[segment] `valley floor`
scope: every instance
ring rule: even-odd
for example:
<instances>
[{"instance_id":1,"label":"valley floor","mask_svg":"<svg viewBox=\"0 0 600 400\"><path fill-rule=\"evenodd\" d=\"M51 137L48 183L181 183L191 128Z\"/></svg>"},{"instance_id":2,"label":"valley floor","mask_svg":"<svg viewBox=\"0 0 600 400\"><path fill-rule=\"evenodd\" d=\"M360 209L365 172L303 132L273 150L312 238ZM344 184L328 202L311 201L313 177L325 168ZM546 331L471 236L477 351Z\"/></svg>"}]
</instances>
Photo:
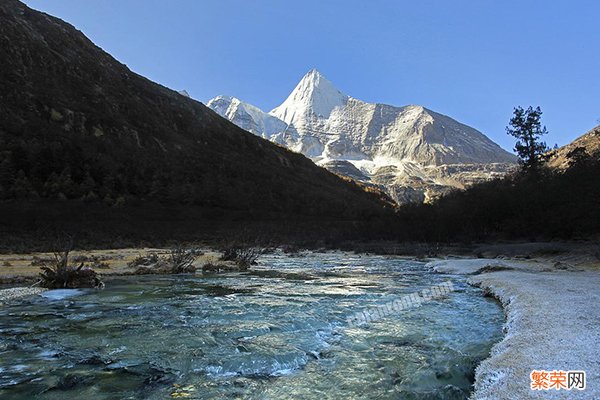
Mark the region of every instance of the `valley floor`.
<instances>
[{"instance_id":1,"label":"valley floor","mask_svg":"<svg viewBox=\"0 0 600 400\"><path fill-rule=\"evenodd\" d=\"M600 341L600 269L597 264L572 264L542 260L521 261L493 259L449 259L428 263L434 270L444 273L470 275L470 283L483 288L502 302L506 313L505 338L493 347L490 357L481 363L476 370L475 391L471 399L583 399L600 398L600 351L597 346ZM530 389L530 374L532 370L585 371L587 386L585 390L545 390L535 391Z\"/></svg>"},{"instance_id":2,"label":"valley floor","mask_svg":"<svg viewBox=\"0 0 600 400\"><path fill-rule=\"evenodd\" d=\"M77 264L83 260L91 266L101 275L130 275L136 270L127 264L139 256L145 256L153 252L160 256L169 254L169 249L147 248L125 248L123 249L93 250L71 251L69 257L70 263ZM0 284L13 284L23 282L35 282L36 278L40 271L40 265L46 260L53 260L53 253L36 252L25 254L0 254ZM195 260L195 265L200 267L207 262L215 262L221 254L214 251L205 251ZM101 266L94 266L95 262Z\"/></svg>"}]
</instances>

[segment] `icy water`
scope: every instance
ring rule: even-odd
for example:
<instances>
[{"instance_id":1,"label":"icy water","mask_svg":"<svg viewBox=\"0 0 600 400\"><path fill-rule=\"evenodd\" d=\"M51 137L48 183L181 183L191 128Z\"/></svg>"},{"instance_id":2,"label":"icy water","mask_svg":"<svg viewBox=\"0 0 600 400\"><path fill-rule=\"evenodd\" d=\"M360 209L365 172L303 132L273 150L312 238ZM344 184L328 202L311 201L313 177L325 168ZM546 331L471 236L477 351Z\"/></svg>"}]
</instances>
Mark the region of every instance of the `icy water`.
<instances>
[{"instance_id":1,"label":"icy water","mask_svg":"<svg viewBox=\"0 0 600 400\"><path fill-rule=\"evenodd\" d=\"M388 257L328 253L291 257L281 254L264 256L253 272L215 275L152 276L110 279L105 290L52 291L17 304L0 308L0 399L154 399L177 398L204 399L463 399L469 397L475 366L487 356L492 345L501 339L502 311L496 302L482 296L480 291L467 285L463 278L432 273L424 268L424 263ZM457 290L445 297L358 327L347 326L346 318L360 310L386 303L449 279Z\"/></svg>"}]
</instances>

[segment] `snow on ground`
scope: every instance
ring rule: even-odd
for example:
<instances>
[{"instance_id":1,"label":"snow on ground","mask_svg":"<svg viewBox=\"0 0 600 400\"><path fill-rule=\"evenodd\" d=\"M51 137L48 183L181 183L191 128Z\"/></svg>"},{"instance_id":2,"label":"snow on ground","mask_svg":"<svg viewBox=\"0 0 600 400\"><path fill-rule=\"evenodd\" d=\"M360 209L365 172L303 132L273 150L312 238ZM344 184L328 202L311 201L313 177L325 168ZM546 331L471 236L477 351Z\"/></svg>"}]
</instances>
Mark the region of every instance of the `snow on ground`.
<instances>
[{"instance_id":1,"label":"snow on ground","mask_svg":"<svg viewBox=\"0 0 600 400\"><path fill-rule=\"evenodd\" d=\"M475 390L471 399L600 399L600 271L591 269L586 270L563 265L554 265L547 263L479 259L473 260L456 260L433 261L428 266L439 272L454 274L473 274L468 281L492 292L503 304L507 317L504 329L506 337L493 347L490 357L481 363L476 370ZM587 388L583 391L550 390L535 391L530 389L530 372L534 370L586 370ZM479 273L481 268L499 266L496 271Z\"/></svg>"}]
</instances>

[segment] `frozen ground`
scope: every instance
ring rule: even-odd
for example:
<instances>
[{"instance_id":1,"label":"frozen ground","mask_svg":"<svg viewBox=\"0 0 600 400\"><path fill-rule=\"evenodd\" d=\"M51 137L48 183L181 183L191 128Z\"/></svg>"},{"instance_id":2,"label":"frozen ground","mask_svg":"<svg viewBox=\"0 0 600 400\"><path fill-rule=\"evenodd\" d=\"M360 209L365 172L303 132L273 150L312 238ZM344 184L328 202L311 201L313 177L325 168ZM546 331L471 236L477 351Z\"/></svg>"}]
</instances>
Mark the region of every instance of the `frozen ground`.
<instances>
[{"instance_id":1,"label":"frozen ground","mask_svg":"<svg viewBox=\"0 0 600 400\"><path fill-rule=\"evenodd\" d=\"M4 289L0 290L0 305L1 305L8 301L20 298L31 295L39 294L45 291L47 289L36 287L13 287L15 288Z\"/></svg>"},{"instance_id":2,"label":"frozen ground","mask_svg":"<svg viewBox=\"0 0 600 400\"><path fill-rule=\"evenodd\" d=\"M600 271L589 267L585 269L559 263L525 262L491 259L477 259L465 260L456 259L432 262L428 265L439 272L459 274L472 274L470 282L491 292L502 302L506 312L505 338L492 349L491 356L477 368L475 387L472 399L589 399L600 398L600 296ZM563 390L534 391L530 389L530 372L535 369L540 370L586 370L587 389L583 391ZM482 272L482 268L486 268L487 272Z\"/></svg>"}]
</instances>

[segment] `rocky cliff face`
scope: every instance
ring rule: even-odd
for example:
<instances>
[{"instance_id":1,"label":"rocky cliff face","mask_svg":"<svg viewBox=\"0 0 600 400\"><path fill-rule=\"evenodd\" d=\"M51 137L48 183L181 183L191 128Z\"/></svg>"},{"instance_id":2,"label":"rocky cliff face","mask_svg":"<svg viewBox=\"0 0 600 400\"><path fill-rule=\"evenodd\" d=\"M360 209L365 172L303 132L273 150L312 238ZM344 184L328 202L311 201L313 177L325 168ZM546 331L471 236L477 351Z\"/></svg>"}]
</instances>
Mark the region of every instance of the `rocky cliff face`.
<instances>
[{"instance_id":1,"label":"rocky cliff face","mask_svg":"<svg viewBox=\"0 0 600 400\"><path fill-rule=\"evenodd\" d=\"M453 188L460 188L478 181L501 176L510 170L516 162L516 157L504 150L480 132L448 117L419 106L396 107L383 104L367 103L343 94L317 70L311 70L300 82L284 102L268 113L235 98L217 97L207 105L221 115L256 134L284 145L311 158L318 164L342 174L347 170L350 177L381 186L398 202L429 201ZM355 168L349 170L347 162Z\"/></svg>"},{"instance_id":2,"label":"rocky cliff face","mask_svg":"<svg viewBox=\"0 0 600 400\"><path fill-rule=\"evenodd\" d=\"M569 167L570 163L575 162L575 158L578 157L597 156L600 152L600 125L576 139L572 142L560 148L549 153L548 165L552 168L565 169Z\"/></svg>"}]
</instances>

